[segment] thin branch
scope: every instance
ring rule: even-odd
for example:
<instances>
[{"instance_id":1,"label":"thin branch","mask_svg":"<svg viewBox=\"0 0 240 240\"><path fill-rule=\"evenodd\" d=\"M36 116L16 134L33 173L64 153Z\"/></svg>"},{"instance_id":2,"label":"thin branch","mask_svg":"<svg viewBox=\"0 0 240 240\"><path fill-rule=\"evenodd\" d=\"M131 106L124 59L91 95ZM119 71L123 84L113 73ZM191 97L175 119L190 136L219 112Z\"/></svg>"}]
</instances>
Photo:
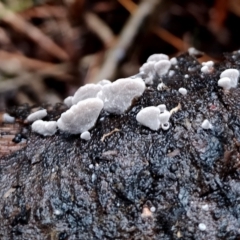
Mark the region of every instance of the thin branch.
<instances>
[{"instance_id":1,"label":"thin branch","mask_svg":"<svg viewBox=\"0 0 240 240\"><path fill-rule=\"evenodd\" d=\"M139 5L136 11L130 17L130 18L124 27L121 33L119 38L114 46L108 51L105 62L104 62L99 74L98 74L96 79L94 79L94 83L102 79L107 78L105 79L110 79L114 78L118 64L122 60L135 37L138 32L141 25L144 20L155 8L155 6L161 1L153 0L143 0Z\"/></svg>"},{"instance_id":2,"label":"thin branch","mask_svg":"<svg viewBox=\"0 0 240 240\"><path fill-rule=\"evenodd\" d=\"M98 36L103 42L105 46L105 47L109 47L113 42L115 38L115 37L112 31L105 23L105 22L100 19L97 15L93 13L87 12L85 15L85 20L87 24L87 25L94 33L98 35Z\"/></svg>"},{"instance_id":3,"label":"thin branch","mask_svg":"<svg viewBox=\"0 0 240 240\"><path fill-rule=\"evenodd\" d=\"M0 19L17 31L20 33L25 35L37 44L43 49L51 55L63 61L67 61L69 58L68 54L47 36L37 28L31 24L27 22L19 15L13 12L8 9L0 2Z\"/></svg>"}]
</instances>

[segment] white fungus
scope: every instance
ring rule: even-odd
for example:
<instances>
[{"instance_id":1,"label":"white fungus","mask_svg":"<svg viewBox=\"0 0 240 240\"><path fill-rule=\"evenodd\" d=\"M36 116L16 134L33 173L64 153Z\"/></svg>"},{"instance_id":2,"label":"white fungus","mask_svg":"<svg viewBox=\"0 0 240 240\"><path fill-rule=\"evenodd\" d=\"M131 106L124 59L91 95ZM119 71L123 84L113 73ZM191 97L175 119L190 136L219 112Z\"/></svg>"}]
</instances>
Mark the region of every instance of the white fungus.
<instances>
[{"instance_id":1,"label":"white fungus","mask_svg":"<svg viewBox=\"0 0 240 240\"><path fill-rule=\"evenodd\" d=\"M73 105L72 100L72 96L68 96L68 97L64 99L64 104L68 106L66 107L71 107Z\"/></svg>"},{"instance_id":2,"label":"white fungus","mask_svg":"<svg viewBox=\"0 0 240 240\"><path fill-rule=\"evenodd\" d=\"M163 124L168 123L169 120L171 115L169 111L166 110L162 113L160 113L159 118L161 123Z\"/></svg>"},{"instance_id":3,"label":"white fungus","mask_svg":"<svg viewBox=\"0 0 240 240\"><path fill-rule=\"evenodd\" d=\"M111 81L109 80L104 79L100 81L96 84L103 86L107 84L111 84Z\"/></svg>"},{"instance_id":4,"label":"white fungus","mask_svg":"<svg viewBox=\"0 0 240 240\"><path fill-rule=\"evenodd\" d=\"M183 88L179 88L178 92L179 90L179 94L180 93L183 95L187 95L187 89Z\"/></svg>"},{"instance_id":5,"label":"white fungus","mask_svg":"<svg viewBox=\"0 0 240 240\"><path fill-rule=\"evenodd\" d=\"M154 54L150 56L149 56L147 60L147 62L153 61L156 62L162 60L169 60L169 57L167 55L163 54Z\"/></svg>"},{"instance_id":6,"label":"white fungus","mask_svg":"<svg viewBox=\"0 0 240 240\"><path fill-rule=\"evenodd\" d=\"M209 206L210 205L206 204L201 207L203 209L201 210L208 211L209 211Z\"/></svg>"},{"instance_id":7,"label":"white fungus","mask_svg":"<svg viewBox=\"0 0 240 240\"><path fill-rule=\"evenodd\" d=\"M166 110L162 113L160 113L159 117L161 125L161 128L164 130L168 130L170 126L169 121L171 115L169 111Z\"/></svg>"},{"instance_id":8,"label":"white fungus","mask_svg":"<svg viewBox=\"0 0 240 240\"><path fill-rule=\"evenodd\" d=\"M98 93L97 97L103 101L104 105L104 110L105 110L110 113L121 114L128 110L131 105L134 98L140 97L143 93L146 87L144 81L140 78L133 79L129 78L124 78L126 79L119 79L111 84L106 84L108 85L103 86L102 90Z\"/></svg>"},{"instance_id":9,"label":"white fungus","mask_svg":"<svg viewBox=\"0 0 240 240\"><path fill-rule=\"evenodd\" d=\"M142 67L140 67L139 71L142 72L148 76L145 79L145 83L149 85L152 85L153 83L153 79L156 73L155 72L154 66L155 62L152 61L148 62L142 65Z\"/></svg>"},{"instance_id":10,"label":"white fungus","mask_svg":"<svg viewBox=\"0 0 240 240\"><path fill-rule=\"evenodd\" d=\"M46 109L41 109L43 110L39 110L29 115L26 120L28 121L26 122L33 122L37 120L39 120L47 116L47 112Z\"/></svg>"},{"instance_id":11,"label":"white fungus","mask_svg":"<svg viewBox=\"0 0 240 240\"><path fill-rule=\"evenodd\" d=\"M161 104L157 106L159 109L161 114L162 113L166 110L166 105L165 104Z\"/></svg>"},{"instance_id":12,"label":"white fungus","mask_svg":"<svg viewBox=\"0 0 240 240\"><path fill-rule=\"evenodd\" d=\"M151 212L155 212L156 211L156 207L152 206L150 209Z\"/></svg>"},{"instance_id":13,"label":"white fungus","mask_svg":"<svg viewBox=\"0 0 240 240\"><path fill-rule=\"evenodd\" d=\"M165 123L163 124L162 122L161 127L163 130L168 130L170 126L169 122Z\"/></svg>"},{"instance_id":14,"label":"white fungus","mask_svg":"<svg viewBox=\"0 0 240 240\"><path fill-rule=\"evenodd\" d=\"M228 77L231 81L231 87L235 88L235 86L236 88L238 83L239 71L236 69L227 69L221 73L220 78Z\"/></svg>"},{"instance_id":15,"label":"white fungus","mask_svg":"<svg viewBox=\"0 0 240 240\"><path fill-rule=\"evenodd\" d=\"M171 77L175 74L175 71L174 70L170 70L168 73L168 76Z\"/></svg>"},{"instance_id":16,"label":"white fungus","mask_svg":"<svg viewBox=\"0 0 240 240\"><path fill-rule=\"evenodd\" d=\"M207 229L206 225L204 223L200 223L198 226L199 230L204 231Z\"/></svg>"},{"instance_id":17,"label":"white fungus","mask_svg":"<svg viewBox=\"0 0 240 240\"><path fill-rule=\"evenodd\" d=\"M176 65L178 62L176 57L174 57L169 60L170 61L172 65Z\"/></svg>"},{"instance_id":18,"label":"white fungus","mask_svg":"<svg viewBox=\"0 0 240 240\"><path fill-rule=\"evenodd\" d=\"M194 47L190 47L188 50L189 55L194 56L202 55L203 53L195 48Z\"/></svg>"},{"instance_id":19,"label":"white fungus","mask_svg":"<svg viewBox=\"0 0 240 240\"><path fill-rule=\"evenodd\" d=\"M149 107L144 108L137 114L136 119L139 123L151 129L152 130L158 130L160 126L160 121L159 117L160 111L158 107L151 106Z\"/></svg>"},{"instance_id":20,"label":"white fungus","mask_svg":"<svg viewBox=\"0 0 240 240\"><path fill-rule=\"evenodd\" d=\"M214 63L213 61L209 61L205 62L202 62L202 66L213 67Z\"/></svg>"},{"instance_id":21,"label":"white fungus","mask_svg":"<svg viewBox=\"0 0 240 240\"><path fill-rule=\"evenodd\" d=\"M89 130L94 126L99 115L103 107L103 101L97 98L89 98L79 102L75 105L73 105L70 109L63 113L61 115L60 119L58 119L57 124L60 130L73 134L77 134L82 133Z\"/></svg>"},{"instance_id":22,"label":"white fungus","mask_svg":"<svg viewBox=\"0 0 240 240\"><path fill-rule=\"evenodd\" d=\"M231 79L227 77L224 77L219 80L218 81L218 86L223 88L225 90L229 90L231 87Z\"/></svg>"},{"instance_id":23,"label":"white fungus","mask_svg":"<svg viewBox=\"0 0 240 240\"><path fill-rule=\"evenodd\" d=\"M80 138L86 140L87 141L91 139L91 136L89 131L87 131L83 132L80 136Z\"/></svg>"},{"instance_id":24,"label":"white fungus","mask_svg":"<svg viewBox=\"0 0 240 240\"><path fill-rule=\"evenodd\" d=\"M201 72L207 74L212 72L213 71L213 67L211 66L205 65L201 68Z\"/></svg>"},{"instance_id":25,"label":"white fungus","mask_svg":"<svg viewBox=\"0 0 240 240\"><path fill-rule=\"evenodd\" d=\"M49 121L37 120L32 124L31 129L32 127L32 131L44 136L51 136L55 134L57 130L57 125L56 121Z\"/></svg>"},{"instance_id":26,"label":"white fungus","mask_svg":"<svg viewBox=\"0 0 240 240\"><path fill-rule=\"evenodd\" d=\"M158 83L157 90L160 91L166 88L166 85L164 83L160 83L159 85Z\"/></svg>"},{"instance_id":27,"label":"white fungus","mask_svg":"<svg viewBox=\"0 0 240 240\"><path fill-rule=\"evenodd\" d=\"M87 84L81 87L77 90L72 98L72 103L75 104L76 104L81 101L90 98L95 98L97 95L100 90L101 92L102 86L99 84Z\"/></svg>"},{"instance_id":28,"label":"white fungus","mask_svg":"<svg viewBox=\"0 0 240 240\"><path fill-rule=\"evenodd\" d=\"M201 127L206 130L208 129L211 129L212 128L212 124L209 122L210 121L206 119L202 122Z\"/></svg>"},{"instance_id":29,"label":"white fungus","mask_svg":"<svg viewBox=\"0 0 240 240\"><path fill-rule=\"evenodd\" d=\"M166 74L169 70L171 66L171 62L168 60L161 60L159 61L154 64L154 68L158 76L162 76Z\"/></svg>"},{"instance_id":30,"label":"white fungus","mask_svg":"<svg viewBox=\"0 0 240 240\"><path fill-rule=\"evenodd\" d=\"M148 75L154 75L155 69L154 71L154 66L155 62L154 61L150 61L150 62L145 63L140 67L139 71L142 72L143 72Z\"/></svg>"},{"instance_id":31,"label":"white fungus","mask_svg":"<svg viewBox=\"0 0 240 240\"><path fill-rule=\"evenodd\" d=\"M15 121L15 117L10 116L8 113L4 113L2 116L2 121L5 123L14 123Z\"/></svg>"}]
</instances>

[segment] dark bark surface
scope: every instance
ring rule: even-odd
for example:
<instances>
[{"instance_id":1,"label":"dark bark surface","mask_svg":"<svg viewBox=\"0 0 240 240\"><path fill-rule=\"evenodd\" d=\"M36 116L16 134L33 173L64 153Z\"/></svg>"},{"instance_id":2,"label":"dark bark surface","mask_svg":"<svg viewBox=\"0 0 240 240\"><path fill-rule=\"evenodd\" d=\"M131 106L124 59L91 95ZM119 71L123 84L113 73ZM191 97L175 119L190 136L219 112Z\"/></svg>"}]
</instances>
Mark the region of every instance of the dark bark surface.
<instances>
[{"instance_id":1,"label":"dark bark surface","mask_svg":"<svg viewBox=\"0 0 240 240\"><path fill-rule=\"evenodd\" d=\"M95 127L91 131L92 138L87 143L77 135L69 135L59 132L51 137L43 137L31 132L29 127L25 127L27 142L26 147L10 155L0 158L0 239L70 239L219 239L240 239L240 233L240 157L240 91L239 86L225 94L217 83L221 72L228 68L240 68L240 53L227 54L224 62L215 65L213 73L203 74L200 70L201 66L196 59L186 54L178 57L178 67L171 66L175 73L172 77L164 76L163 81L169 88L159 91L156 84L146 89L142 97L134 102L128 112L120 116L106 114L102 112ZM180 103L182 108L171 116L169 130L152 131L138 124L136 120L136 115L142 107L166 104L168 111L174 108ZM206 118L214 125L212 130L203 130L200 123ZM60 109L53 109L50 119L58 119ZM184 97L177 91L180 86L188 89L188 94ZM101 140L102 136L117 128L119 130ZM199 230L200 222L206 225L206 231ZM19 118L26 113L15 111L15 115ZM209 209L201 208L207 204Z\"/></svg>"}]
</instances>

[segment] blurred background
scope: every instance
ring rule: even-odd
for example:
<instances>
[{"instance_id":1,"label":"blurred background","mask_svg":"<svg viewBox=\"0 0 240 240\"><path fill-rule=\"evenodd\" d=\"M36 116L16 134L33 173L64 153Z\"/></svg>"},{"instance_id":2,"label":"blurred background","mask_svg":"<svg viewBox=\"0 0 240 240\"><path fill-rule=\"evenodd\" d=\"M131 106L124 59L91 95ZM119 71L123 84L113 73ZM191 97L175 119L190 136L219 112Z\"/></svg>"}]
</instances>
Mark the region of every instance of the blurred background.
<instances>
[{"instance_id":1,"label":"blurred background","mask_svg":"<svg viewBox=\"0 0 240 240\"><path fill-rule=\"evenodd\" d=\"M172 57L184 52L192 46L205 53L200 61L212 60L219 61L223 58L223 53L240 49L240 36L238 27L240 23L240 0L141 0L54 0L50 1L38 0L1 0L0 5L0 112L13 106L27 103L31 106L37 106L42 103L53 104L60 102L66 97L72 94L82 85L105 79L113 80L138 73L139 68L152 53L164 53Z\"/></svg>"}]
</instances>

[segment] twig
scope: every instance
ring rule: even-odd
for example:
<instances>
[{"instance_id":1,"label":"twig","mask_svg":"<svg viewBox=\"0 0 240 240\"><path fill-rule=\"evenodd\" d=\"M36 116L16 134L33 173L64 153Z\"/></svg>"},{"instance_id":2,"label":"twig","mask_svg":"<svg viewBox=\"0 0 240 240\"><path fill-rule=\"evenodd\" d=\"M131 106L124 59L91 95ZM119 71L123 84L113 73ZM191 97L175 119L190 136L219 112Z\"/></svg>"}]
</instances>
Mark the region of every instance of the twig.
<instances>
[{"instance_id":1,"label":"twig","mask_svg":"<svg viewBox=\"0 0 240 240\"><path fill-rule=\"evenodd\" d=\"M105 138L112 135L113 133L121 131L119 129L115 128L115 129L108 133L103 135L103 137L101 139L102 142L104 142Z\"/></svg>"},{"instance_id":2,"label":"twig","mask_svg":"<svg viewBox=\"0 0 240 240\"><path fill-rule=\"evenodd\" d=\"M67 17L67 13L66 8L65 8L62 6L41 5L42 6L36 6L32 8L27 9L19 13L19 15L23 17L26 20L30 20L30 19L35 17L40 18L53 18L53 17L57 19L66 19Z\"/></svg>"},{"instance_id":3,"label":"twig","mask_svg":"<svg viewBox=\"0 0 240 240\"><path fill-rule=\"evenodd\" d=\"M115 38L115 37L112 31L97 15L93 13L87 12L85 15L85 19L88 26L94 33L96 33L103 42L105 46L105 47L109 47Z\"/></svg>"},{"instance_id":4,"label":"twig","mask_svg":"<svg viewBox=\"0 0 240 240\"><path fill-rule=\"evenodd\" d=\"M184 51L190 46L186 46L187 44L181 39L177 37L168 31L160 27L155 27L151 29L153 33L154 33L159 37L173 46L180 51ZM117 0L132 14L133 14L137 7L137 4L136 4L130 0Z\"/></svg>"},{"instance_id":5,"label":"twig","mask_svg":"<svg viewBox=\"0 0 240 240\"><path fill-rule=\"evenodd\" d=\"M118 65L121 60L122 60L131 44L139 29L142 24L143 20L154 10L156 5L162 1L152 0L143 0L139 5L139 6L127 22L122 31L118 40L114 46L108 51L105 62L104 62L99 74L98 74L96 79L92 81L96 82L104 78L108 79L112 79L114 76Z\"/></svg>"},{"instance_id":6,"label":"twig","mask_svg":"<svg viewBox=\"0 0 240 240\"><path fill-rule=\"evenodd\" d=\"M174 35L168 31L160 27L155 27L153 28L152 29L153 34L154 33L163 40L175 47L178 51L184 51L189 48L185 45L188 45L182 40Z\"/></svg>"},{"instance_id":7,"label":"twig","mask_svg":"<svg viewBox=\"0 0 240 240\"><path fill-rule=\"evenodd\" d=\"M132 14L133 14L133 13L137 8L137 4L136 4L130 0L131 1L127 0L118 0L118 2Z\"/></svg>"},{"instance_id":8,"label":"twig","mask_svg":"<svg viewBox=\"0 0 240 240\"><path fill-rule=\"evenodd\" d=\"M53 76L58 77L59 80L66 81L72 81L73 77L68 74L66 74L67 69L67 65L65 64L55 64L38 60L29 58L25 56L0 50L0 70L4 72L12 74L17 75L20 73L28 71L32 71L40 74L41 75L49 75Z\"/></svg>"},{"instance_id":9,"label":"twig","mask_svg":"<svg viewBox=\"0 0 240 240\"><path fill-rule=\"evenodd\" d=\"M48 37L37 28L31 24L27 22L19 15L5 8L5 7L0 1L0 19L17 31L25 35L40 46L43 49L51 55L63 61L67 61L69 58L68 54Z\"/></svg>"}]
</instances>

